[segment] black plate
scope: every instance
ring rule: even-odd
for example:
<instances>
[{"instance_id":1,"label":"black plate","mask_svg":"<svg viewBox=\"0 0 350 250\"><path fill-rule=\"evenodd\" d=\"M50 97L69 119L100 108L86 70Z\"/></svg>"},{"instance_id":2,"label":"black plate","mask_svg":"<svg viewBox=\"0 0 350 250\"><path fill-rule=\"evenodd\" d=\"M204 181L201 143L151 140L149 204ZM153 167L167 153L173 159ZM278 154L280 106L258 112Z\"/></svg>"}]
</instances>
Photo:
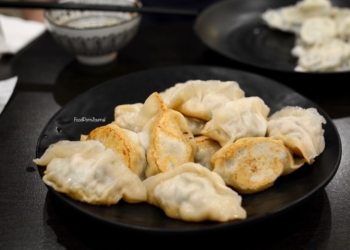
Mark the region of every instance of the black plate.
<instances>
[{"instance_id":1,"label":"black plate","mask_svg":"<svg viewBox=\"0 0 350 250\"><path fill-rule=\"evenodd\" d=\"M295 38L293 34L269 28L264 23L260 16L268 9L274 9L286 6L294 5L298 1L292 0L265 0L261 1L255 0L230 0L228 1L222 1L210 6L202 12L195 21L194 30L203 43L213 50L229 58L242 63L260 68L277 71L298 73L305 74L304 72L295 72L294 69L297 64L297 58L291 55L291 50L294 46ZM349 1L343 0L333 0L331 5L341 7L350 7ZM305 72L308 74L339 74L339 72L331 72L321 73Z\"/></svg>"},{"instance_id":2,"label":"black plate","mask_svg":"<svg viewBox=\"0 0 350 250\"><path fill-rule=\"evenodd\" d=\"M341 147L340 138L336 128L327 114L312 102L290 89L272 80L253 74L225 68L200 66L178 66L180 67L163 68L139 72L114 79L95 87L75 98L54 115L44 128L39 138L37 148L37 157L41 157L49 145L60 140L79 140L80 134L87 134L96 127L109 123L113 120L114 107L121 104L144 102L149 95L155 91L162 91L176 83L192 79L208 80L215 79L224 81L231 80L237 81L248 96L260 96L271 109L271 113L276 111L287 105L299 106L305 108L314 107L318 109L319 113L325 117L328 123L324 126L325 132L326 148L312 166L305 166L292 174L279 179L272 188L256 194L243 196L243 205L249 214L246 220L223 223L210 222L192 223L170 219L159 209L146 203L138 204L129 204L122 202L112 206L98 206L90 205L76 201L51 189L61 200L76 209L90 216L117 226L151 232L194 232L230 228L237 228L263 219L267 219L299 204L305 200L318 190L327 185L334 175L339 165L341 157ZM106 118L106 122L74 122L74 119L83 117L92 118ZM44 167L38 166L40 175L43 176Z\"/></svg>"}]
</instances>

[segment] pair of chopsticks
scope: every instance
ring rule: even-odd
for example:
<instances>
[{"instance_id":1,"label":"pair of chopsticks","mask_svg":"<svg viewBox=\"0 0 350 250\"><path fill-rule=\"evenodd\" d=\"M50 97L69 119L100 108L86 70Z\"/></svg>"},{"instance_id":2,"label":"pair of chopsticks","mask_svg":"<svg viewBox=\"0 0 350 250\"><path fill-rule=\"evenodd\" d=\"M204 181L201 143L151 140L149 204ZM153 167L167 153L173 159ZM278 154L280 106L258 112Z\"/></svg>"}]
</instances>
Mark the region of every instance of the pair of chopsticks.
<instances>
[{"instance_id":1,"label":"pair of chopsticks","mask_svg":"<svg viewBox=\"0 0 350 250\"><path fill-rule=\"evenodd\" d=\"M70 3L64 2L66 3L48 2L26 2L0 1L0 8L11 8L34 9L54 9L77 10L113 11L126 12L135 12L146 13L163 14L186 15L197 15L198 11L194 10L176 9L163 8L149 7L123 6L104 4L94 4L74 3Z\"/></svg>"}]
</instances>

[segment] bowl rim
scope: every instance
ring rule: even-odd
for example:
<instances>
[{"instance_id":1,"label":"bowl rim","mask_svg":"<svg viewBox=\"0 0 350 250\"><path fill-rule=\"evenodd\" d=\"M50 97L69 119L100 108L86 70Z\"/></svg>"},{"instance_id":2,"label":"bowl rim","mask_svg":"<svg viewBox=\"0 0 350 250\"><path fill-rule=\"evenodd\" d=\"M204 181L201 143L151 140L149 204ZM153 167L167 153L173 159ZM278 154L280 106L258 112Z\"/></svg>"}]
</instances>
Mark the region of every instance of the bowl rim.
<instances>
[{"instance_id":1,"label":"bowl rim","mask_svg":"<svg viewBox=\"0 0 350 250\"><path fill-rule=\"evenodd\" d=\"M61 25L56 23L49 18L49 13L57 11L70 11L68 10L47 9L45 10L44 11L44 17L45 21L49 23L50 25L58 27L64 29L80 31L87 30L95 30L113 27L114 26L118 26L123 25L125 24L141 18L142 16L143 15L138 12L125 12L128 13L135 13L130 19L124 20L116 24L106 25L101 27L81 28L77 28L64 25ZM142 2L140 0L136 0L133 2L139 4L139 8L140 7L142 6ZM93 12L95 11L85 10L75 10L73 11L82 12ZM108 11L112 13L117 13L121 11ZM65 0L67 1L62 1L65 2L74 2L71 0ZM102 12L104 11L99 11Z\"/></svg>"}]
</instances>

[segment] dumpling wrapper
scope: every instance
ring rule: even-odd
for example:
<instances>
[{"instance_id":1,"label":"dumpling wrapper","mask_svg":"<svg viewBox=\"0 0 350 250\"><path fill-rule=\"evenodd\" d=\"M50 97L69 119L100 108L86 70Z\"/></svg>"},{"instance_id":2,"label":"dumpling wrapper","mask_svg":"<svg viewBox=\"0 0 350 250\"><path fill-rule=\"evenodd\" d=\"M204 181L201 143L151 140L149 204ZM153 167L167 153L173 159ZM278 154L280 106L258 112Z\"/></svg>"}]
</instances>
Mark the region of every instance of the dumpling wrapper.
<instances>
[{"instance_id":1,"label":"dumpling wrapper","mask_svg":"<svg viewBox=\"0 0 350 250\"><path fill-rule=\"evenodd\" d=\"M110 205L118 203L122 199L130 203L136 203L146 201L147 197L146 190L140 178L129 169L116 155L111 149L106 149L99 141L60 141L51 145L39 159L33 161L40 166L47 166L43 178L44 183L59 192L64 193L74 199L91 204L98 205Z\"/></svg>"},{"instance_id":2,"label":"dumpling wrapper","mask_svg":"<svg viewBox=\"0 0 350 250\"><path fill-rule=\"evenodd\" d=\"M270 9L266 11L262 14L262 19L266 22L269 27L292 33L299 34L302 23L306 20L310 18L315 17L330 16L332 11L331 1L327 0L304 0L302 1L298 1L296 5L287 6L275 9Z\"/></svg>"},{"instance_id":3,"label":"dumpling wrapper","mask_svg":"<svg viewBox=\"0 0 350 250\"><path fill-rule=\"evenodd\" d=\"M113 150L116 154L124 163L127 166L136 174L142 179L145 179L144 173L147 165L145 150L141 144L139 137L135 132L126 129L120 128L116 123L112 123L104 126L99 127L91 131L87 137L83 140L96 140L101 142L104 146Z\"/></svg>"},{"instance_id":4,"label":"dumpling wrapper","mask_svg":"<svg viewBox=\"0 0 350 250\"><path fill-rule=\"evenodd\" d=\"M297 2L295 6L289 6L265 11L261 18L266 22L269 27L278 29L284 31L295 33L297 38L294 46L291 52L293 56L298 57L297 65L293 70L303 72L316 72L345 71L350 69L350 45L348 44L350 36L350 19L349 17L350 9L344 8L332 7L331 1L327 0L305 0Z\"/></svg>"},{"instance_id":5,"label":"dumpling wrapper","mask_svg":"<svg viewBox=\"0 0 350 250\"><path fill-rule=\"evenodd\" d=\"M221 146L223 146L236 140L245 137L261 137L265 136L267 127L267 119L270 109L260 97L248 97L225 103L218 105L213 108L213 115L212 120L208 121L201 133L201 134L219 142Z\"/></svg>"},{"instance_id":6,"label":"dumpling wrapper","mask_svg":"<svg viewBox=\"0 0 350 250\"><path fill-rule=\"evenodd\" d=\"M349 41L350 37L350 8L341 8L335 7L331 10L333 10L333 19L335 20L337 28L338 34L338 36L342 39L346 41Z\"/></svg>"},{"instance_id":7,"label":"dumpling wrapper","mask_svg":"<svg viewBox=\"0 0 350 250\"><path fill-rule=\"evenodd\" d=\"M146 178L156 174L168 171L186 162L193 162L197 146L193 136L183 115L176 111L168 108L159 94L155 92L147 98L144 105L141 110L137 124L139 128L143 127L139 135L140 141L146 151L148 165L145 172Z\"/></svg>"},{"instance_id":8,"label":"dumpling wrapper","mask_svg":"<svg viewBox=\"0 0 350 250\"><path fill-rule=\"evenodd\" d=\"M301 167L305 162L301 159L294 159L291 151L283 145L283 141L264 137L255 137L251 138L242 138L233 143L228 144L215 153L210 160L213 167L213 171L221 176L224 180L226 184L232 187L238 192L242 194L249 194L261 191L271 187L279 176L290 173Z\"/></svg>"},{"instance_id":9,"label":"dumpling wrapper","mask_svg":"<svg viewBox=\"0 0 350 250\"><path fill-rule=\"evenodd\" d=\"M179 111L184 115L208 121L212 118L211 109L218 104L242 98L244 97L244 91L239 86L237 82L231 81L225 81L211 80L207 81L195 80L191 80L184 83L179 83L163 92L160 93L160 94L169 108Z\"/></svg>"},{"instance_id":10,"label":"dumpling wrapper","mask_svg":"<svg viewBox=\"0 0 350 250\"><path fill-rule=\"evenodd\" d=\"M319 114L315 108L304 109L300 107L287 106L276 112L272 116L268 118L267 136L277 139L282 140L286 146L292 150L294 154L305 159L308 164L312 164L317 156L322 153L325 147L324 131L321 125L326 123L325 118Z\"/></svg>"},{"instance_id":11,"label":"dumpling wrapper","mask_svg":"<svg viewBox=\"0 0 350 250\"><path fill-rule=\"evenodd\" d=\"M303 23L301 27L300 36L302 40L305 44L310 45L318 44L336 37L337 33L336 22L329 17L314 17L308 19L304 22Z\"/></svg>"},{"instance_id":12,"label":"dumpling wrapper","mask_svg":"<svg viewBox=\"0 0 350 250\"><path fill-rule=\"evenodd\" d=\"M122 128L135 132L135 128L139 113L143 105L142 103L137 103L133 104L128 104L115 106L114 115L115 120L112 122Z\"/></svg>"},{"instance_id":13,"label":"dumpling wrapper","mask_svg":"<svg viewBox=\"0 0 350 250\"><path fill-rule=\"evenodd\" d=\"M197 150L194 158L194 162L199 164L209 169L210 170L212 170L212 166L210 162L212 155L218 151L221 147L219 143L216 141L206 136L196 136L195 139L197 146Z\"/></svg>"},{"instance_id":14,"label":"dumpling wrapper","mask_svg":"<svg viewBox=\"0 0 350 250\"><path fill-rule=\"evenodd\" d=\"M334 38L325 42L306 48L301 47L303 46L297 46L293 49L293 53L299 57L298 62L298 66L294 69L297 71L323 72L330 71L342 71L350 69L350 45L346 42L339 39Z\"/></svg>"},{"instance_id":15,"label":"dumpling wrapper","mask_svg":"<svg viewBox=\"0 0 350 250\"><path fill-rule=\"evenodd\" d=\"M206 121L196 118L185 116L184 117L186 120L190 130L194 136L200 135L207 121Z\"/></svg>"},{"instance_id":16,"label":"dumpling wrapper","mask_svg":"<svg viewBox=\"0 0 350 250\"><path fill-rule=\"evenodd\" d=\"M235 192L231 189L227 187L221 177L215 173L196 163L186 163L170 171L153 176L145 180L144 184L146 188L149 203L159 207L171 218L197 222L208 220L224 222L229 220L242 219L246 219L246 212L241 205L242 198Z\"/></svg>"}]
</instances>

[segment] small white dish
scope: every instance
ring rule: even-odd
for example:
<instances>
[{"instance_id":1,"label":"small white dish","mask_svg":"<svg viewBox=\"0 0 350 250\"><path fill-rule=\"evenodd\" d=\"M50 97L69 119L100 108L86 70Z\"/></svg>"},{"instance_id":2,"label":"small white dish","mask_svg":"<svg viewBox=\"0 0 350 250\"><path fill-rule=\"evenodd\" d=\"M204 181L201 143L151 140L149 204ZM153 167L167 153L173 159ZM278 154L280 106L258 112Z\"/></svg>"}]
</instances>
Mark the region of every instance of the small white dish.
<instances>
[{"instance_id":1,"label":"small white dish","mask_svg":"<svg viewBox=\"0 0 350 250\"><path fill-rule=\"evenodd\" d=\"M77 60L83 64L90 65L101 65L109 63L115 60L120 49L127 45L136 34L140 23L141 17L140 13L132 12L96 11L62 10L46 10L44 14L46 24L55 41L68 51L76 55ZM141 6L141 2L136 0L66 0L59 3L65 3L69 2L78 3L103 4L130 6Z\"/></svg>"}]
</instances>

